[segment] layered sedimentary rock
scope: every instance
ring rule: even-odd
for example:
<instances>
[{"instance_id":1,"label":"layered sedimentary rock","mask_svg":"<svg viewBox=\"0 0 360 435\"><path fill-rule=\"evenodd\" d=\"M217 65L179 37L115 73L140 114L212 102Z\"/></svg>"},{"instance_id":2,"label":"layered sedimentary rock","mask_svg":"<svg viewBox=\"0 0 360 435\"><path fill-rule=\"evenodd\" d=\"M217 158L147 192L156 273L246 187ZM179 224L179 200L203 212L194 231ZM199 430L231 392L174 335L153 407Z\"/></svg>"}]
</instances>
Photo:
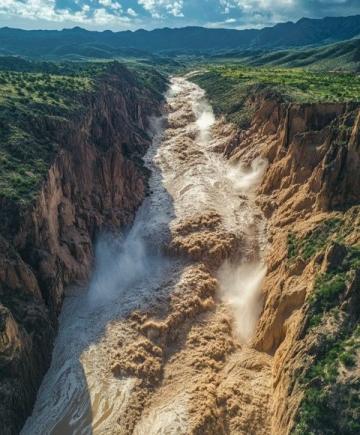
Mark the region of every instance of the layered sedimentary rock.
<instances>
[{"instance_id":1,"label":"layered sedimentary rock","mask_svg":"<svg viewBox=\"0 0 360 435\"><path fill-rule=\"evenodd\" d=\"M170 205L174 210L167 224L169 230L161 245L171 266L162 282L153 289L150 302L139 304L139 309L113 324L125 329L117 345L109 350L112 372L116 380L132 379L132 387L117 409L117 424L111 424L113 432L121 434L142 433L197 434L256 433L267 434L269 429L268 402L270 391L271 357L247 346L237 335L231 303L222 298L219 292L223 277L218 275L219 266L226 264L225 275L229 272L234 279L240 262L250 263L250 269L261 257L262 216L253 203L248 186L242 190L234 182L239 168L232 166L220 153L219 142L227 143L231 138L232 128L214 120L211 109L203 100L203 93L198 87L182 79L174 79L174 86L169 94L167 123L154 159L161 171L162 181L172 201ZM156 235L147 234L147 239L157 245ZM109 338L114 334L113 325L108 331ZM234 286L239 290L242 286L238 281ZM151 204L159 204L156 196ZM256 294L254 305L258 305Z\"/></svg>"},{"instance_id":2,"label":"layered sedimentary rock","mask_svg":"<svg viewBox=\"0 0 360 435\"><path fill-rule=\"evenodd\" d=\"M356 433L357 406L355 402L344 403L335 401L340 389L350 397L357 391L355 386L359 385L358 362L342 363L339 349L348 350L357 339L352 335L359 323L359 311L356 305L360 292L356 259L359 242L360 158L359 140L360 136L359 122L360 114L358 104L285 104L278 100L257 97L251 100L255 113L251 128L234 136L225 149L225 154L232 160L253 158L260 155L268 159L269 167L258 190L258 202L267 217L269 226L269 251L267 257L268 272L263 287L264 305L252 346L272 357L272 390L269 400L271 434L306 433L321 428L327 434L328 426L347 433ZM326 367L335 371L330 383L321 372ZM317 387L311 379L311 365L317 366ZM344 286L330 287L339 280L344 279ZM320 294L323 289L335 292L331 299L328 293ZM320 413L316 414L318 406L322 406ZM328 287L321 287L323 281Z\"/></svg>"},{"instance_id":3,"label":"layered sedimentary rock","mask_svg":"<svg viewBox=\"0 0 360 435\"><path fill-rule=\"evenodd\" d=\"M100 230L110 231L126 227L132 223L135 212L145 196L148 174L140 160L151 140L147 133L149 125L149 115L158 115L161 102L158 97L142 87L124 67L116 66L106 73L98 84L96 91L83 98L84 111L67 122L33 127L42 129L49 138L59 144L57 153L49 168L48 173L33 204L25 208L8 200L0 199L2 220L0 240L0 293L1 297L0 334L0 416L4 433L17 433L31 410L39 384L49 364L58 315L61 309L65 286L84 283L88 279L93 259L93 242Z\"/></svg>"},{"instance_id":4,"label":"layered sedimentary rock","mask_svg":"<svg viewBox=\"0 0 360 435\"><path fill-rule=\"evenodd\" d=\"M158 166L151 186L153 193L144 209L149 215L138 219L145 233L135 234L135 242L155 256L154 269L122 294L121 308L102 332L98 341L81 352L81 366L85 368L92 422L99 433L141 434L145 433L208 434L269 434L310 433L309 420L305 418L311 382L329 395L320 399L334 404L338 390L350 398L358 380L358 361L344 362L327 387L314 383L308 370L314 365L320 371L323 355L340 347L343 353L357 341L352 333L359 321L359 274L355 246L359 244L359 140L360 114L356 104L285 104L280 100L256 96L249 102L255 113L250 129L240 131L225 122L212 120L212 111L204 103L200 89L178 78L170 94L167 121L153 164ZM27 415L35 393L48 362L57 318L66 285L87 280L92 260L92 241L100 229L122 227L130 224L146 190L146 172L138 161L150 142L144 134L151 96L139 101L130 79L123 81L112 75L111 93L106 85L88 105L89 109L79 124L70 126L35 205L23 215L14 210L1 240L1 279L4 304L0 311L3 356L2 415L13 433L21 426L14 416ZM238 264L262 261L265 234L263 213L268 221L267 273L262 287L263 306L255 335L250 343L239 338L234 307L220 293L224 275L235 280ZM344 404L333 410L341 429L352 427L354 416ZM339 273L334 291L324 302L319 288ZM109 407L101 389L116 384ZM42 427L41 410L28 427ZM246 317L247 309L257 310L260 297L240 312ZM268 168L253 166L261 156L268 160ZM235 290L242 293L247 270ZM156 278L156 262L161 263L161 278ZM252 169L237 166L238 161ZM263 178L256 192L252 189ZM261 274L255 266L250 272Z\"/></svg>"},{"instance_id":5,"label":"layered sedimentary rock","mask_svg":"<svg viewBox=\"0 0 360 435\"><path fill-rule=\"evenodd\" d=\"M167 180L179 214L170 225L170 240L165 249L168 255L183 258L190 263L175 280L168 283L170 289L143 310L134 313L125 321L132 333L111 356L113 375L120 379L130 377L136 381L130 400L118 421L118 433L143 433L147 431L192 434L268 434L309 433L310 428L301 421L302 405L307 396L309 368L322 359L324 337L331 334L337 339L357 322L358 274L351 278L336 302L339 308L339 322L325 311L320 324L312 329L307 326L314 321L310 300L318 275L338 267L358 241L358 213L355 205L359 200L359 175L355 168L358 160L358 106L349 104L313 105L284 104L280 101L254 98L255 114L251 128L240 132L220 120L213 125L211 142L202 145L206 151L224 152L230 164L221 166L223 173L237 167L236 162L251 163L260 156L266 158L269 164L257 193L227 192L235 211L251 205L251 213L238 220L234 232L225 225L228 210L226 201L215 211L227 187L226 177L217 179L213 171L205 204L187 203L187 193L196 186L186 177L172 180L177 189ZM219 289L223 276L217 274L217 268L229 259L237 265L259 255L262 216L253 203L254 196L268 220L267 274L263 286L263 307L255 334L250 344L239 340L236 328L236 316L220 296ZM196 151L189 127L186 138L181 136L182 118L187 118L184 106L180 115L170 113L169 129L165 134L164 152L171 152L173 168L201 171L202 158L201 147ZM343 381L334 381L345 390L356 382L356 368L342 371ZM339 219L339 231L343 227L343 245L336 246L331 227L333 218ZM293 233L299 241L300 253L290 252ZM346 425L347 411L340 407L335 413ZM239 182L240 172L236 172L231 182ZM320 242L315 240L315 248L309 246L320 232ZM238 284L237 292L243 291L244 280ZM302 245L302 237L309 237L310 243ZM329 227L318 228L321 223L330 221ZM203 188L197 197L203 202Z\"/></svg>"}]
</instances>

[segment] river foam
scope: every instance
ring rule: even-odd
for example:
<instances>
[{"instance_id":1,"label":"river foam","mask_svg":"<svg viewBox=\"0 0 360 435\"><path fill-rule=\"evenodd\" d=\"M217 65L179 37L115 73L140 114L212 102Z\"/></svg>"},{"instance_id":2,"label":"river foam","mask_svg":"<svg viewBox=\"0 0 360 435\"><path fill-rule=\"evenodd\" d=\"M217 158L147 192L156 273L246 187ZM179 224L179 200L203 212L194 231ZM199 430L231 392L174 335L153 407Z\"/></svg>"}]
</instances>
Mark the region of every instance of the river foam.
<instances>
[{"instance_id":1,"label":"river foam","mask_svg":"<svg viewBox=\"0 0 360 435\"><path fill-rule=\"evenodd\" d=\"M234 318L234 333L242 341L248 341L254 330L261 305L260 289L265 270L258 241L262 218L254 212L253 193L266 168L266 162L258 158L249 166L231 164L219 153L214 152L216 120L203 90L184 78L172 78L164 117L153 121L153 144L145 158L146 165L151 170L150 193L138 211L133 227L128 234L104 235L97 241L95 269L88 288L74 291L65 300L51 366L41 386L33 413L22 431L22 435L45 434L173 434L187 433L191 424L191 407L198 400L190 390L201 379L195 363L201 356L189 346L175 344L179 333L187 341L188 327L199 313L214 313L213 328L222 337L228 330L224 310ZM223 352L232 352L232 337L222 339ZM218 285L221 302L216 307L214 290ZM174 247L175 237L178 241L178 251Z\"/></svg>"}]
</instances>

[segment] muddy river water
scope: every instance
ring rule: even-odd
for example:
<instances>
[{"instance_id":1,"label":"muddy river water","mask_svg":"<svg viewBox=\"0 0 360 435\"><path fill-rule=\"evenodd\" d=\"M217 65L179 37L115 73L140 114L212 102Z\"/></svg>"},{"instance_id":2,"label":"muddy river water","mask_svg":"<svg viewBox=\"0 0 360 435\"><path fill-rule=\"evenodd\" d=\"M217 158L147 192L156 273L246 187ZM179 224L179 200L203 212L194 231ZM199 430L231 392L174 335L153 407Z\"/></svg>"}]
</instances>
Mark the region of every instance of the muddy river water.
<instances>
[{"instance_id":1,"label":"muddy river water","mask_svg":"<svg viewBox=\"0 0 360 435\"><path fill-rule=\"evenodd\" d=\"M242 388L265 388L263 380L252 376L244 361L255 358L246 344L253 334L261 307L260 289L265 270L262 261L265 239L264 221L254 202L254 190L266 169L266 162L258 159L246 165L240 162L230 164L217 149L217 122L201 88L182 77L175 77L171 81L163 117L152 121L154 139L144 161L151 171L150 192L138 212L133 226L127 235L103 235L97 243L95 269L88 289L69 289L62 312L51 366L41 386L33 412L22 431L22 435L49 434L167 434L210 433L232 432L231 425L221 413L218 400L223 391L235 391L235 378L244 371L250 375Z\"/></svg>"}]
</instances>

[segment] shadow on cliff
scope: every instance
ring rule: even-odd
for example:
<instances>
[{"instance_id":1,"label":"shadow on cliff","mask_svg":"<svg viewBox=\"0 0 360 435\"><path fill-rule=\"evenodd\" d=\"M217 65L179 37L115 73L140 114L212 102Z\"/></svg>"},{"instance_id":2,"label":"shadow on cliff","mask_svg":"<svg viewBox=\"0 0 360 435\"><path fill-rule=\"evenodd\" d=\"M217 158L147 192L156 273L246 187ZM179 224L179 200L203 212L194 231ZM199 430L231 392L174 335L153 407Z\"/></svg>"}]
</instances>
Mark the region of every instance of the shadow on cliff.
<instances>
[{"instance_id":1,"label":"shadow on cliff","mask_svg":"<svg viewBox=\"0 0 360 435\"><path fill-rule=\"evenodd\" d=\"M94 429L101 428L106 429L104 422L108 420L111 425L117 420L122 426L120 408L128 399L127 377L132 375L126 372L124 378L117 376L115 380L111 365L111 356L103 354L105 347L108 352L112 344L116 346L110 351L125 351L121 346L122 339L126 337L127 322L120 322L128 319L135 312L149 312L157 297L168 298L164 294L174 287L165 285L174 271L174 261L164 254L164 249L170 241L170 231L169 224L175 216L173 200L164 187L160 169L154 168L150 183L150 192L139 209L132 227L121 236L107 233L100 236L96 244L95 265L84 308L90 314L86 320L87 340L83 342L81 353L84 357L83 362L84 385L93 405L92 425ZM105 362L107 375L99 380L97 364L101 364L100 359ZM97 410L93 408L95 401ZM108 362L102 359L109 358Z\"/></svg>"},{"instance_id":2,"label":"shadow on cliff","mask_svg":"<svg viewBox=\"0 0 360 435\"><path fill-rule=\"evenodd\" d=\"M96 240L95 251L94 270L87 289L68 289L59 323L59 331L55 344L51 366L43 381L32 416L27 421L21 434L46 433L54 435L81 434L91 434L95 431L110 429L107 425L119 421L121 402L126 400L124 395L129 394L122 382L115 378L111 370L111 358L109 354L117 344L123 333L121 320L125 320L136 310L146 311L167 279L173 262L162 252L170 239L169 223L174 217L173 201L164 187L160 170L151 163L153 171L150 181L149 193L137 213L133 225L119 234L103 233ZM151 153L156 152L156 145Z\"/></svg>"}]
</instances>

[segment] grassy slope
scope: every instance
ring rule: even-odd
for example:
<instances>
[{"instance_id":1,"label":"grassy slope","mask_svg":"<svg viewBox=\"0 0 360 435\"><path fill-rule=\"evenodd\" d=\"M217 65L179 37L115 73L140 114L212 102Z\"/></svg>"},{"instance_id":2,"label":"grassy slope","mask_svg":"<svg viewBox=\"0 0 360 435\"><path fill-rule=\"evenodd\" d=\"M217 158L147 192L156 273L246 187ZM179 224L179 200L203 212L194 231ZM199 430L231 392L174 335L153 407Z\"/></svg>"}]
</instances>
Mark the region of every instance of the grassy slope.
<instances>
[{"instance_id":1,"label":"grassy slope","mask_svg":"<svg viewBox=\"0 0 360 435\"><path fill-rule=\"evenodd\" d=\"M288 246L289 261L295 261L300 256L304 262L309 262L326 251L334 242L342 245L346 251L345 257L339 264L323 273L319 272L315 280L314 289L307 302L307 314L304 339L316 344L312 349L305 364L301 369L297 380L304 395L296 419L296 424L293 433L297 435L318 434L343 434L354 435L359 433L360 387L358 378L354 375L360 350L359 307L345 306L343 302L347 296L349 287L355 276L359 276L360 260L360 245L349 242L352 234L358 233L360 211L358 206L344 214L339 213L336 217L322 223L304 238L299 238L289 233ZM205 65L200 73L193 79L205 89L216 113L223 114L230 120L245 128L251 117L251 109L246 104L249 94L257 92L270 93L283 100L302 102L360 101L360 77L354 73L318 72L306 69L273 67L250 67L231 62ZM360 291L355 289L353 293Z\"/></svg>"},{"instance_id":2,"label":"grassy slope","mask_svg":"<svg viewBox=\"0 0 360 435\"><path fill-rule=\"evenodd\" d=\"M201 71L192 79L206 90L208 96L217 114L224 114L228 119L242 127L246 127L251 116L246 103L249 94L262 92L276 95L285 100L300 102L327 102L350 101L360 101L360 76L353 73L318 72L302 69L271 67L249 67L236 63L228 63L224 64L212 64L204 65Z\"/></svg>"},{"instance_id":3,"label":"grassy slope","mask_svg":"<svg viewBox=\"0 0 360 435\"><path fill-rule=\"evenodd\" d=\"M26 63L22 61L8 60L0 65L0 197L5 197L16 202L27 203L33 200L53 158L57 151L59 145L56 138L58 132L65 128L67 123L75 118L79 118L85 109L86 95L95 93L104 73L113 63L69 63L61 65L46 63ZM145 87L160 97L160 93L164 85L162 78L151 68L134 64L130 66L139 87Z\"/></svg>"},{"instance_id":4,"label":"grassy slope","mask_svg":"<svg viewBox=\"0 0 360 435\"><path fill-rule=\"evenodd\" d=\"M221 55L213 56L213 61L219 63L237 62L245 64L249 66L276 66L312 69L316 71L360 71L360 39L353 39L346 41L314 48L298 49L292 49L276 51L265 51L261 50L253 51L249 50L240 52L234 52Z\"/></svg>"},{"instance_id":5,"label":"grassy slope","mask_svg":"<svg viewBox=\"0 0 360 435\"><path fill-rule=\"evenodd\" d=\"M360 207L355 207L346 213L324 221L303 238L298 238L293 233L288 236L288 255L290 263L298 258L308 262L321 255L335 242L344 250L343 258L323 272L319 272L316 278L313 291L308 300L307 318L303 339L313 343L308 363L297 380L305 394L297 415L294 433L298 435L311 434L343 434L354 435L360 433L360 382L355 374L360 354L360 339L359 308L357 303L359 296L358 280L360 268L360 244L349 243L353 235L358 235L360 228ZM344 303L351 294L350 303Z\"/></svg>"},{"instance_id":6,"label":"grassy slope","mask_svg":"<svg viewBox=\"0 0 360 435\"><path fill-rule=\"evenodd\" d=\"M101 69L95 65L83 69L75 68L69 70L52 68L52 73L48 73L45 64L37 65L36 70L30 63L28 68L31 72L26 71L26 64L14 62L13 66L5 65L0 73L0 160L2 169L0 175L0 195L16 201L27 202L33 198L41 181L47 172L48 166L58 147L53 130L55 125L61 125L61 128L66 128L66 124L74 114L78 115L84 110L82 97L95 90L95 78Z\"/></svg>"}]
</instances>

